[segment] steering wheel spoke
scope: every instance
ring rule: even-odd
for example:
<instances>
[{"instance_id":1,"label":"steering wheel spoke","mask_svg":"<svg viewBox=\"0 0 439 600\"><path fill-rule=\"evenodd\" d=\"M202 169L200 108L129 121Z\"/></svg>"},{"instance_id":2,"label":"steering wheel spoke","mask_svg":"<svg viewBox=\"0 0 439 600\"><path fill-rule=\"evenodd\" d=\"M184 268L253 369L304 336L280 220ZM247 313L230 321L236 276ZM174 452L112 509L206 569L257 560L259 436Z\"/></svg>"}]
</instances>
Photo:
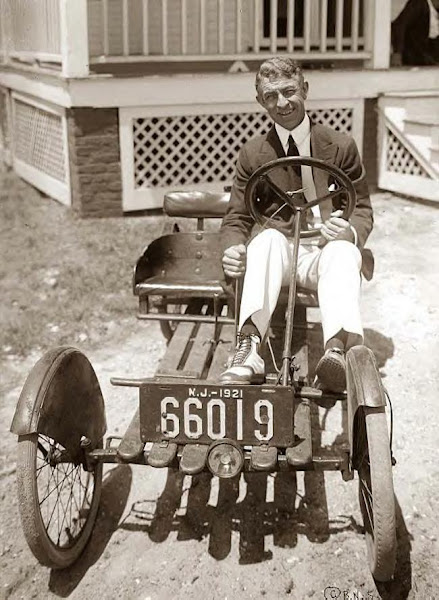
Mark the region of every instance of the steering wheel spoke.
<instances>
[{"instance_id":1,"label":"steering wheel spoke","mask_svg":"<svg viewBox=\"0 0 439 600\"><path fill-rule=\"evenodd\" d=\"M340 193L343 193L344 189L339 188L337 189L329 192L327 195L319 197L312 201L306 203L304 210L308 210L317 205L319 205L324 202L340 195Z\"/></svg>"},{"instance_id":2,"label":"steering wheel spoke","mask_svg":"<svg viewBox=\"0 0 439 600\"><path fill-rule=\"evenodd\" d=\"M295 208L291 201L291 197L288 192L283 190L278 186L272 180L268 175L265 174L260 177L260 181L264 182L284 204L291 207L295 212Z\"/></svg>"}]
</instances>

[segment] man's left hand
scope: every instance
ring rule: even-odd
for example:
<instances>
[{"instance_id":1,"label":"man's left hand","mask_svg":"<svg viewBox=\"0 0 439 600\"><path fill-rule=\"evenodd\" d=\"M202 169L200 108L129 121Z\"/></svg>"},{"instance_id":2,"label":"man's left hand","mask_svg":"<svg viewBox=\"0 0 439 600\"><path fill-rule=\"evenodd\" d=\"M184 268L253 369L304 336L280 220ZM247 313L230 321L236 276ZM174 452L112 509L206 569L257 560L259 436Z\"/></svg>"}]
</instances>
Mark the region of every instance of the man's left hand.
<instances>
[{"instance_id":1,"label":"man's left hand","mask_svg":"<svg viewBox=\"0 0 439 600\"><path fill-rule=\"evenodd\" d=\"M355 237L348 221L342 218L343 210L337 210L331 214L330 218L321 226L321 235L327 242L343 240L355 243Z\"/></svg>"}]
</instances>

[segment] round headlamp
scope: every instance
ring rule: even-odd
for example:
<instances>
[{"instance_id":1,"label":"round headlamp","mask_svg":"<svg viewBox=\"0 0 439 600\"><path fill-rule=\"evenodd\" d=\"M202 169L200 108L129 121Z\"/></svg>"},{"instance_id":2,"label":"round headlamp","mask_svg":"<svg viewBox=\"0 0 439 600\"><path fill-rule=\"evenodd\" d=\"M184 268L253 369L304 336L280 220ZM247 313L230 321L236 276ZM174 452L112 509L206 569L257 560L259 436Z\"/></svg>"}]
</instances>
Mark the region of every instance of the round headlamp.
<instances>
[{"instance_id":1,"label":"round headlamp","mask_svg":"<svg viewBox=\"0 0 439 600\"><path fill-rule=\"evenodd\" d=\"M241 471L244 464L244 455L240 446L232 440L226 439L222 439L214 442L210 447L208 451L207 462L208 467L212 474L221 478L231 478L237 476Z\"/></svg>"}]
</instances>

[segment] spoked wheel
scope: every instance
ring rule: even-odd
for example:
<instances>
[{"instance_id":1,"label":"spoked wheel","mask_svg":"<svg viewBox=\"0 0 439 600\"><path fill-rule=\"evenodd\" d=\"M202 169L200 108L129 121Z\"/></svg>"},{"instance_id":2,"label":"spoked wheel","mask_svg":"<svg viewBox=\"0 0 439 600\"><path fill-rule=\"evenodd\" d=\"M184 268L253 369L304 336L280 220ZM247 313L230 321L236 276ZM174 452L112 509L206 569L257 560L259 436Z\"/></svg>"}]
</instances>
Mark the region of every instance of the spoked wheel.
<instances>
[{"instance_id":1,"label":"spoked wheel","mask_svg":"<svg viewBox=\"0 0 439 600\"><path fill-rule=\"evenodd\" d=\"M161 331L167 343L171 340L177 328L178 322L169 320L160 320L159 323ZM158 307L158 312L166 314L182 314L183 310L182 305L173 305L169 306L166 305Z\"/></svg>"},{"instance_id":2,"label":"spoked wheel","mask_svg":"<svg viewBox=\"0 0 439 600\"><path fill-rule=\"evenodd\" d=\"M390 451L385 408L364 408L359 410L357 431L358 453L359 499L364 525L370 570L375 579L379 581L387 581L393 577L395 567L396 553L395 506Z\"/></svg>"},{"instance_id":3,"label":"spoked wheel","mask_svg":"<svg viewBox=\"0 0 439 600\"><path fill-rule=\"evenodd\" d=\"M349 351L347 356L348 376L348 396L356 393L359 406L356 411L353 429L353 463L359 477L359 499L364 525L369 565L373 577L379 581L388 581L393 577L396 563L396 530L395 507L390 446L385 406L385 398L380 398L384 393L371 351L363 346L357 346ZM366 396L370 405L373 401L378 406L366 406L362 403Z\"/></svg>"},{"instance_id":4,"label":"spoked wheel","mask_svg":"<svg viewBox=\"0 0 439 600\"><path fill-rule=\"evenodd\" d=\"M91 472L85 470L81 463L69 461L64 447L48 436L37 433L19 436L17 467L18 499L24 533L31 550L40 563L51 568L66 568L76 560L83 550L90 536L96 517L100 498L102 479L102 464L97 464Z\"/></svg>"}]
</instances>

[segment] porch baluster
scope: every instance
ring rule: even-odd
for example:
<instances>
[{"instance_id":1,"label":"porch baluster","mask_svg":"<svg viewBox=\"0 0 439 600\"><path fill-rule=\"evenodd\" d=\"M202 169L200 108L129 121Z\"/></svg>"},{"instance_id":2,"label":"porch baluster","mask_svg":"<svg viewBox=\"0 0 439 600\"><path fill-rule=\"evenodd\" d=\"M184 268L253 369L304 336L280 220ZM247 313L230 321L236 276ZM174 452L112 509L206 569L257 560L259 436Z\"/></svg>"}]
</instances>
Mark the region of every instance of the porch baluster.
<instances>
[{"instance_id":1,"label":"porch baluster","mask_svg":"<svg viewBox=\"0 0 439 600\"><path fill-rule=\"evenodd\" d=\"M205 55L206 51L206 9L205 0L200 0L200 53Z\"/></svg>"},{"instance_id":2,"label":"porch baluster","mask_svg":"<svg viewBox=\"0 0 439 600\"><path fill-rule=\"evenodd\" d=\"M106 58L109 54L109 29L108 0L102 0L102 20L103 42L103 53Z\"/></svg>"},{"instance_id":3,"label":"porch baluster","mask_svg":"<svg viewBox=\"0 0 439 600\"><path fill-rule=\"evenodd\" d=\"M260 49L260 29L261 25L260 21L261 21L260 17L261 13L260 12L261 4L262 0L256 0L253 5L254 9L254 22L253 26L254 36L253 47L255 54L259 53Z\"/></svg>"},{"instance_id":4,"label":"porch baluster","mask_svg":"<svg viewBox=\"0 0 439 600\"><path fill-rule=\"evenodd\" d=\"M129 21L128 4L128 0L123 0L122 5L122 33L123 53L124 57L129 55Z\"/></svg>"},{"instance_id":5,"label":"porch baluster","mask_svg":"<svg viewBox=\"0 0 439 600\"><path fill-rule=\"evenodd\" d=\"M303 49L305 53L310 53L311 45L311 0L305 0L304 9L304 21L303 25L304 45Z\"/></svg>"},{"instance_id":6,"label":"porch baluster","mask_svg":"<svg viewBox=\"0 0 439 600\"><path fill-rule=\"evenodd\" d=\"M342 53L343 49L343 22L344 8L343 4L344 0L336 0L336 52Z\"/></svg>"},{"instance_id":7,"label":"porch baluster","mask_svg":"<svg viewBox=\"0 0 439 600\"><path fill-rule=\"evenodd\" d=\"M242 0L236 0L236 51L238 55L242 52L242 9L243 11L242 4Z\"/></svg>"},{"instance_id":8,"label":"porch baluster","mask_svg":"<svg viewBox=\"0 0 439 600\"><path fill-rule=\"evenodd\" d=\"M163 55L168 55L169 50L168 49L168 0L162 0L162 51Z\"/></svg>"},{"instance_id":9,"label":"porch baluster","mask_svg":"<svg viewBox=\"0 0 439 600\"><path fill-rule=\"evenodd\" d=\"M142 43L143 55L148 56L149 52L149 17L148 19L149 11L149 0L142 0L142 18L143 32Z\"/></svg>"},{"instance_id":10,"label":"porch baluster","mask_svg":"<svg viewBox=\"0 0 439 600\"><path fill-rule=\"evenodd\" d=\"M224 54L224 24L225 26L224 19L224 0L218 0L218 50L219 54Z\"/></svg>"},{"instance_id":11,"label":"porch baluster","mask_svg":"<svg viewBox=\"0 0 439 600\"><path fill-rule=\"evenodd\" d=\"M277 32L278 10L278 0L271 0L270 7L270 50L273 54L277 52Z\"/></svg>"},{"instance_id":12,"label":"porch baluster","mask_svg":"<svg viewBox=\"0 0 439 600\"><path fill-rule=\"evenodd\" d=\"M327 31L328 9L328 0L321 0L320 9L320 52L324 53L327 49Z\"/></svg>"},{"instance_id":13,"label":"porch baluster","mask_svg":"<svg viewBox=\"0 0 439 600\"><path fill-rule=\"evenodd\" d=\"M187 0L181 0L181 50L183 55L187 53Z\"/></svg>"},{"instance_id":14,"label":"porch baluster","mask_svg":"<svg viewBox=\"0 0 439 600\"><path fill-rule=\"evenodd\" d=\"M295 0L288 0L287 9L287 49L289 53L293 52L294 48L294 44L295 34L294 30L295 16Z\"/></svg>"},{"instance_id":15,"label":"porch baluster","mask_svg":"<svg viewBox=\"0 0 439 600\"><path fill-rule=\"evenodd\" d=\"M358 51L359 41L359 21L360 19L359 0L352 0L352 9L351 32L351 50L355 52Z\"/></svg>"}]
</instances>

